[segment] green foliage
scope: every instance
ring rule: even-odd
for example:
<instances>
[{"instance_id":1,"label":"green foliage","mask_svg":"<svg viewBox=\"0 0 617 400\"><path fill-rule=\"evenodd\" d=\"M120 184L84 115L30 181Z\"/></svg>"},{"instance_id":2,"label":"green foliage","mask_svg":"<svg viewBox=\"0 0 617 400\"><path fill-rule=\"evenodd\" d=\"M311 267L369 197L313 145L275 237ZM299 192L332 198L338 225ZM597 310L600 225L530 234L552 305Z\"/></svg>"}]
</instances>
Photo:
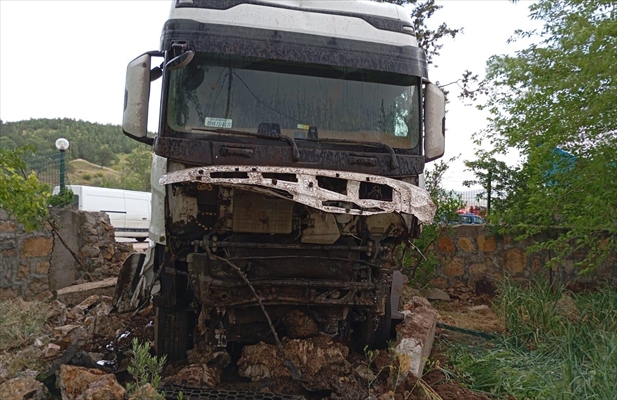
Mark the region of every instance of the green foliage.
<instances>
[{"instance_id":1,"label":"green foliage","mask_svg":"<svg viewBox=\"0 0 617 400\"><path fill-rule=\"evenodd\" d=\"M434 276L434 271L439 262L433 254L425 255L430 246L437 241L437 239L449 229L448 221L455 218L455 211L463 207L464 204L459 194L444 189L442 183L443 177L449 168L449 164L456 160L456 156L447 161L434 162L431 169L425 170L425 187L437 207L434 222L423 227L422 235L413 241L413 247L415 247L416 252L411 252L404 257L403 267L402 271L408 276L410 285L414 287L423 287L427 285Z\"/></svg>"},{"instance_id":2,"label":"green foliage","mask_svg":"<svg viewBox=\"0 0 617 400\"><path fill-rule=\"evenodd\" d=\"M103 182L103 186L130 190L145 191L149 192L151 189L150 178L152 159L152 152L150 148L145 146L139 146L132 151L126 158L126 164L120 170L120 177L116 179Z\"/></svg>"},{"instance_id":3,"label":"green foliage","mask_svg":"<svg viewBox=\"0 0 617 400\"><path fill-rule=\"evenodd\" d=\"M5 210L8 214L14 216L18 222L22 224L26 230L33 230L41 227L44 220L48 217L47 200L50 194L40 182L34 172L26 173L23 157L32 151L32 147L25 147L12 150L0 149L0 207Z\"/></svg>"},{"instance_id":4,"label":"green foliage","mask_svg":"<svg viewBox=\"0 0 617 400\"><path fill-rule=\"evenodd\" d=\"M92 123L80 120L66 119L34 119L15 122L7 122L2 124L2 136L0 143L0 148L7 149L24 146L31 144L39 157L57 153L55 142L58 138L63 137L69 140L70 146L66 153L68 160L80 158L102 166L109 166L118 162L117 154L123 153L128 154L138 146L137 142L123 135L121 127L117 125Z\"/></svg>"},{"instance_id":5,"label":"green foliage","mask_svg":"<svg viewBox=\"0 0 617 400\"><path fill-rule=\"evenodd\" d=\"M149 384L154 388L158 388L161 379L160 374L166 361L166 356L161 357L151 356L149 352L150 347L148 343L140 344L137 338L134 338L132 342L132 349L133 357L130 364L127 368L128 372L134 377L134 383L127 383L127 390L130 395L137 394L139 399L140 390L144 385ZM159 398L163 399L163 395Z\"/></svg>"},{"instance_id":6,"label":"green foliage","mask_svg":"<svg viewBox=\"0 0 617 400\"><path fill-rule=\"evenodd\" d=\"M75 201L75 197L73 192L69 189L65 189L64 191L56 195L53 195L48 198L48 205L52 207L65 207L71 205Z\"/></svg>"},{"instance_id":7,"label":"green foliage","mask_svg":"<svg viewBox=\"0 0 617 400\"><path fill-rule=\"evenodd\" d=\"M487 151L479 148L476 152L476 160L468 160L464 162L465 166L475 174L475 179L462 182L464 186L471 187L475 185L481 185L484 191L477 200L487 200L488 212L489 216L495 215L497 220L501 214L512 208L518 199L517 195L524 189L526 183L525 180L526 175L521 167L511 167L503 161L497 159L494 151Z\"/></svg>"},{"instance_id":8,"label":"green foliage","mask_svg":"<svg viewBox=\"0 0 617 400\"><path fill-rule=\"evenodd\" d=\"M559 263L574 251L584 248L588 257L577 266L588 272L612 256L617 245L617 169L617 92L614 68L617 63L617 5L614 1L600 0L592 2L580 0L541 0L530 6L531 18L544 22L544 28L538 32L517 32L516 37L535 42L512 56L494 56L488 61L487 76L489 96L484 108L491 113L490 124L482 140L488 139L499 153L507 153L514 147L524 156L524 164L518 172L524 184L516 184L516 195L503 211L501 218L523 232L525 238L542 231L551 231L556 225L568 228L553 239L536 246L554 253L553 263ZM567 152L573 156L567 159L557 149Z\"/></svg>"},{"instance_id":9,"label":"green foliage","mask_svg":"<svg viewBox=\"0 0 617 400\"><path fill-rule=\"evenodd\" d=\"M456 156L446 161L441 160L437 162L432 163L432 168L425 169L425 187L437 207L436 214L436 219L443 222L454 219L457 210L465 206L462 200L461 196L453 191L444 189L443 186L443 177L449 168L449 164L454 162L460 156Z\"/></svg>"},{"instance_id":10,"label":"green foliage","mask_svg":"<svg viewBox=\"0 0 617 400\"><path fill-rule=\"evenodd\" d=\"M562 288L554 288L542 280L527 287L516 286L510 282L504 282L497 304L500 315L504 318L509 334L490 346L480 345L469 347L455 347L450 356L451 361L470 387L500 397L540 399L613 399L617 389L617 383L614 379L617 369L617 291L612 288L602 288L593 293L573 294Z\"/></svg>"}]
</instances>

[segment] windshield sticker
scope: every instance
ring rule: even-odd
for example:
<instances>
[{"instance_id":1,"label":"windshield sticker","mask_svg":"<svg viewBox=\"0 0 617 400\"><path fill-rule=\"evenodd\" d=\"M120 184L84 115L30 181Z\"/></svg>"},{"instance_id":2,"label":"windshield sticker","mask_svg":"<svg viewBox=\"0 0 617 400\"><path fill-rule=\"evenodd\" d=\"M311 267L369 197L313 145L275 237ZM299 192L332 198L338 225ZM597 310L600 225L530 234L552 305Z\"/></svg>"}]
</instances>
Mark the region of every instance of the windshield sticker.
<instances>
[{"instance_id":1,"label":"windshield sticker","mask_svg":"<svg viewBox=\"0 0 617 400\"><path fill-rule=\"evenodd\" d=\"M228 129L232 128L232 119L218 118L206 117L205 120L205 126L209 127L222 128Z\"/></svg>"},{"instance_id":2,"label":"windshield sticker","mask_svg":"<svg viewBox=\"0 0 617 400\"><path fill-rule=\"evenodd\" d=\"M305 130L309 130L311 126L303 124L298 124L297 127L297 129Z\"/></svg>"}]
</instances>

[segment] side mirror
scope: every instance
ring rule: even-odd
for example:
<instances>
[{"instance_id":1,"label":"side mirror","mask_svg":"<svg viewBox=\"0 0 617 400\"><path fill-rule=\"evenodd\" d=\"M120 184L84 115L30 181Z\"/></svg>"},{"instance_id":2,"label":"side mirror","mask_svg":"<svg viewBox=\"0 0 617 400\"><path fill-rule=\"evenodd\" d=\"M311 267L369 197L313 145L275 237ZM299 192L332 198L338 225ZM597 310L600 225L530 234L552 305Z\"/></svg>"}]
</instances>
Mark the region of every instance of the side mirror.
<instances>
[{"instance_id":1,"label":"side mirror","mask_svg":"<svg viewBox=\"0 0 617 400\"><path fill-rule=\"evenodd\" d=\"M443 156L445 149L445 97L443 93L438 87L431 83L427 83L425 89L425 136L424 145L425 161L431 161Z\"/></svg>"},{"instance_id":2,"label":"side mirror","mask_svg":"<svg viewBox=\"0 0 617 400\"><path fill-rule=\"evenodd\" d=\"M152 56L162 56L161 52L149 52L141 55L129 63L127 70L125 89L124 107L122 128L124 134L138 141L149 144L153 144L153 139L147 137L147 126L151 76L151 60Z\"/></svg>"}]
</instances>

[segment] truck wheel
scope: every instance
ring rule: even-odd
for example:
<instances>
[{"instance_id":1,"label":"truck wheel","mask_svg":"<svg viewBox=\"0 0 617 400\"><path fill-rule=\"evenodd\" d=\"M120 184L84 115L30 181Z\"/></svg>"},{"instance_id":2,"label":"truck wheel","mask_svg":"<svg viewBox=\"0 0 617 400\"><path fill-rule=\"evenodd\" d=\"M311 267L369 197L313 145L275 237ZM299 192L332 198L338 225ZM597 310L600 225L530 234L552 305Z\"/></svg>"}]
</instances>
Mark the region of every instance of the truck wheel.
<instances>
[{"instance_id":1,"label":"truck wheel","mask_svg":"<svg viewBox=\"0 0 617 400\"><path fill-rule=\"evenodd\" d=\"M155 347L158 357L166 355L168 361L174 361L186 358L187 350L191 348L189 329L189 312L178 308L170 307L160 307L156 309L155 330Z\"/></svg>"}]
</instances>

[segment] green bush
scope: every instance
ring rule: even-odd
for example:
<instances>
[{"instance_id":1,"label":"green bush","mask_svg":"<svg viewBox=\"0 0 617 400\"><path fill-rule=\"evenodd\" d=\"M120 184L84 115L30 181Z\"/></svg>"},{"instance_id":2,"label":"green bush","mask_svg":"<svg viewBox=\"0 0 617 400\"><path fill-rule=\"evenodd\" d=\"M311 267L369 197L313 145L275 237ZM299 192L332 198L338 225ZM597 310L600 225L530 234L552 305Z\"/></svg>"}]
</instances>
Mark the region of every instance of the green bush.
<instances>
[{"instance_id":1,"label":"green bush","mask_svg":"<svg viewBox=\"0 0 617 400\"><path fill-rule=\"evenodd\" d=\"M147 343L140 344L137 338L134 338L132 342L132 349L133 357L130 364L127 368L128 372L134 377L134 383L127 383L127 390L130 395L135 395L140 399L143 386L149 383L155 390L159 386L161 379L160 374L166 361L166 357L157 357L149 354L150 345ZM165 398L161 395L160 399Z\"/></svg>"},{"instance_id":2,"label":"green bush","mask_svg":"<svg viewBox=\"0 0 617 400\"><path fill-rule=\"evenodd\" d=\"M53 195L48 198L48 205L52 207L65 207L71 205L75 201L75 197L73 192L69 189L65 189L63 192L56 195Z\"/></svg>"}]
</instances>

